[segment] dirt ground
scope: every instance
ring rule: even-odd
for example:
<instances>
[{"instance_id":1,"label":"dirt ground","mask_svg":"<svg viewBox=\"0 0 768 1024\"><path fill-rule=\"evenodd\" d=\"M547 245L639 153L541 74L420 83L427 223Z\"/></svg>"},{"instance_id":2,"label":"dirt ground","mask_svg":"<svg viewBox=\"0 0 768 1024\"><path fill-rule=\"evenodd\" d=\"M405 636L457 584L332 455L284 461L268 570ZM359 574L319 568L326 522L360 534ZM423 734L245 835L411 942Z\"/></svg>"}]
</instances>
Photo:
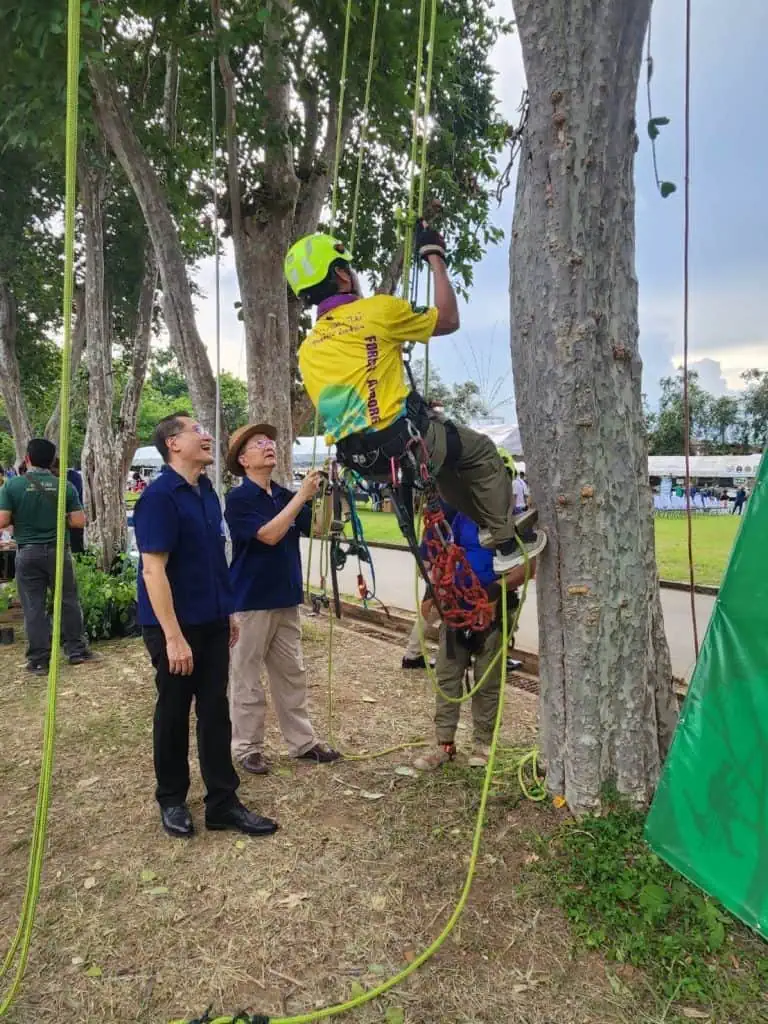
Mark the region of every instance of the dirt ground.
<instances>
[{"instance_id":1,"label":"dirt ground","mask_svg":"<svg viewBox=\"0 0 768 1024\"><path fill-rule=\"evenodd\" d=\"M277 764L270 778L244 777L240 795L249 806L280 819L282 830L272 839L246 839L234 834L200 832L189 843L164 836L154 803L151 752L153 677L140 640L102 644L99 664L63 669L48 847L33 946L25 983L7 1021L18 1024L133 1022L160 1024L205 1010L290 1015L336 1003L396 972L431 942L451 913L465 876L482 775L461 765L421 778L395 772L412 761L413 751L321 768L295 763L284 755L273 721L268 744ZM522 801L513 783L500 785L490 804L477 878L464 917L437 956L395 991L345 1018L362 1023L399 1019L411 1024L620 1024L659 1020L630 1001L596 956L576 954L564 921L532 884L529 867L538 838L557 824L556 811ZM45 682L24 673L22 644L0 648L0 933L5 948L15 928L23 891L41 748ZM335 637L335 740L348 752L374 751L429 733L432 695L423 673L402 673L398 646L355 632L350 622ZM314 718L319 732L326 733L326 625L310 620L304 633ZM516 744L532 744L535 736L535 699L509 689L504 734ZM198 826L203 824L202 789L195 761L190 806ZM458 736L468 748L471 732L465 723Z\"/></svg>"}]
</instances>

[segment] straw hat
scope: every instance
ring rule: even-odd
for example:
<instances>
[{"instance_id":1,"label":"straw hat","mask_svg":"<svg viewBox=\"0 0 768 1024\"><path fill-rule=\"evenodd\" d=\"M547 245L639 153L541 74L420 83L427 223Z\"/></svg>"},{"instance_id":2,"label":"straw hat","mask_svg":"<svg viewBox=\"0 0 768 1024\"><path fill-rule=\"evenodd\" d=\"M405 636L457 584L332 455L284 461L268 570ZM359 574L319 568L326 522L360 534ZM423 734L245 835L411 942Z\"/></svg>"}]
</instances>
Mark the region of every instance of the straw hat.
<instances>
[{"instance_id":1,"label":"straw hat","mask_svg":"<svg viewBox=\"0 0 768 1024\"><path fill-rule=\"evenodd\" d=\"M237 476L245 476L245 471L238 461L239 454L250 439L257 435L263 435L276 442L277 437L277 429L269 423L259 423L244 426L235 431L230 438L226 461L227 467L230 473Z\"/></svg>"}]
</instances>

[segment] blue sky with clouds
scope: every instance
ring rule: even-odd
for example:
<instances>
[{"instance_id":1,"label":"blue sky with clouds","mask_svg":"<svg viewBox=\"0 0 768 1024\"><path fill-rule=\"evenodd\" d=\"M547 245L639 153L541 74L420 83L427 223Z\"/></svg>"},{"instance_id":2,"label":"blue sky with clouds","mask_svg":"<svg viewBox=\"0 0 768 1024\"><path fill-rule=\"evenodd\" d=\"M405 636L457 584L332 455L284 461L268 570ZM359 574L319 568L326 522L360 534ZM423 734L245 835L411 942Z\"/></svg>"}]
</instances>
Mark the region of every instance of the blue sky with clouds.
<instances>
[{"instance_id":1,"label":"blue sky with clouds","mask_svg":"<svg viewBox=\"0 0 768 1024\"><path fill-rule=\"evenodd\" d=\"M692 63L691 356L705 386L719 395L740 386L739 372L754 366L768 369L768 203L766 196L768 145L764 97L768 94L768 74L764 42L768 35L768 1L744 0L729 8L710 0L696 0L693 6ZM636 163L637 199L637 269L640 286L641 351L645 368L644 388L653 402L658 395L658 380L680 364L682 349L683 125L684 4L666 1L656 6L653 21L653 114L672 118L657 142L660 176L678 183L678 192L664 201L655 189L648 136L644 70L638 109L640 145ZM508 278L508 241L506 237L476 268L476 285L462 312L462 332L434 342L430 357L448 382L474 378L489 395L498 380L494 402L510 398L513 392L509 348ZM242 329L232 312L238 289L229 253L222 267L222 362L224 368L245 375ZM512 122L525 84L518 40L514 35L498 44L493 61L499 71L498 94L503 115ZM200 329L212 353L215 335L213 302L198 301ZM513 209L513 188L494 218L508 235ZM212 295L212 260L201 265L198 278L206 294ZM514 406L509 400L494 410L495 414L513 420ZM499 0L498 12L509 18L510 4Z\"/></svg>"}]
</instances>

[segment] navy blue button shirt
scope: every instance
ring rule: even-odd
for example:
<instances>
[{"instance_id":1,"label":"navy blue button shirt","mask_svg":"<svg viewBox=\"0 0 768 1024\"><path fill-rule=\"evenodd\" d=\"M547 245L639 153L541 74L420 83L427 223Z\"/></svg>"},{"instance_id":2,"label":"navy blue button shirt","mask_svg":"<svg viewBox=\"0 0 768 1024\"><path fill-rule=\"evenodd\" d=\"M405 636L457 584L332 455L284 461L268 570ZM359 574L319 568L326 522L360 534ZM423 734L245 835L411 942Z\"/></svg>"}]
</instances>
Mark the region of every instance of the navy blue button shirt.
<instances>
[{"instance_id":1,"label":"navy blue button shirt","mask_svg":"<svg viewBox=\"0 0 768 1024\"><path fill-rule=\"evenodd\" d=\"M199 493L180 475L167 465L141 496L134 509L134 526L137 545L141 553L169 553L166 571L170 584L175 612L180 625L198 625L224 619L234 610L225 549L225 537L220 503L211 482L202 475L199 481ZM143 565L140 559L138 583L138 623L143 626L159 625L148 597L143 577Z\"/></svg>"},{"instance_id":2,"label":"navy blue button shirt","mask_svg":"<svg viewBox=\"0 0 768 1024\"><path fill-rule=\"evenodd\" d=\"M230 571L236 611L270 610L294 607L302 603L303 595L300 549L300 534L309 535L311 528L311 508L308 504L302 509L282 540L273 547L256 539L257 532L282 511L294 496L292 492L272 482L272 495L248 478L227 494L225 514L233 545L233 556Z\"/></svg>"}]
</instances>

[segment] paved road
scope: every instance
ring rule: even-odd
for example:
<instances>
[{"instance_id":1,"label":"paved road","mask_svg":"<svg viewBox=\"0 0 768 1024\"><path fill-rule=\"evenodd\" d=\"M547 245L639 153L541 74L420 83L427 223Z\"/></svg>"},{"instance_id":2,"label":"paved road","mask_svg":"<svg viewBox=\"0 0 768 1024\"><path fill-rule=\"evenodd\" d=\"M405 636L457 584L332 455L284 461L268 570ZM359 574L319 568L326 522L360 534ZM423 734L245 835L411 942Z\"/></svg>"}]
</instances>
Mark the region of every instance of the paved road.
<instances>
[{"instance_id":1,"label":"paved road","mask_svg":"<svg viewBox=\"0 0 768 1024\"><path fill-rule=\"evenodd\" d=\"M689 593L662 589L662 603L674 675L688 679L694 666L694 654ZM386 604L413 611L416 606L414 580L414 563L409 553L377 548L374 552L378 597ZM535 584L533 584L522 612L518 634L518 645L522 650L538 651L538 627L535 603ZM696 595L696 606L699 634L702 638L714 606L715 597ZM343 593L356 594L357 560L346 566L340 576L340 587ZM319 582L318 547L316 543L313 547L312 581L316 586ZM306 574L307 541L303 541L304 570Z\"/></svg>"}]
</instances>

